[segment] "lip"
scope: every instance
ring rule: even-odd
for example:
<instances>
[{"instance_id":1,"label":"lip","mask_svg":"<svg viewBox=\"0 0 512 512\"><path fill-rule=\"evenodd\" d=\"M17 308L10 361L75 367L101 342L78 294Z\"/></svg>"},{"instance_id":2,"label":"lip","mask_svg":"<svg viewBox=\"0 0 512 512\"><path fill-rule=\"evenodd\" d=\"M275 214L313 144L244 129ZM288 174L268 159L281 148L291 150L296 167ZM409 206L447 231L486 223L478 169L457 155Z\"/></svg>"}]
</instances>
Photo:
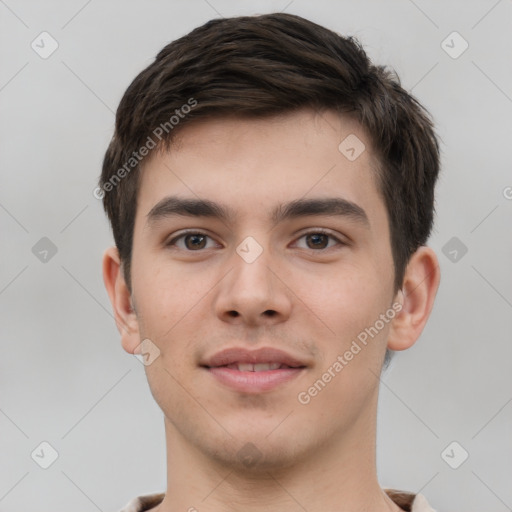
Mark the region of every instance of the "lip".
<instances>
[{"instance_id":1,"label":"lip","mask_svg":"<svg viewBox=\"0 0 512 512\"><path fill-rule=\"evenodd\" d=\"M307 369L307 364L298 358L278 349L268 347L250 351L246 349L234 347L223 350L206 360L201 366L220 383L238 392L251 393L258 393L269 391L290 381L297 377ZM279 363L290 367L272 370L256 371L243 371L225 367L236 363L249 363L253 364L264 363Z\"/></svg>"},{"instance_id":2,"label":"lip","mask_svg":"<svg viewBox=\"0 0 512 512\"><path fill-rule=\"evenodd\" d=\"M203 362L200 366L214 367L218 367L236 363L249 363L253 364L264 363L280 363L290 367L302 367L307 366L305 362L301 361L298 357L293 356L281 350L270 347L265 347L255 350L248 350L243 348L233 347L218 352Z\"/></svg>"},{"instance_id":3,"label":"lip","mask_svg":"<svg viewBox=\"0 0 512 512\"><path fill-rule=\"evenodd\" d=\"M216 380L234 390L239 392L248 393L259 393L271 390L292 380L305 371L305 367L297 368L285 368L281 369L255 372L249 371L241 371L224 367L213 367L206 369Z\"/></svg>"}]
</instances>

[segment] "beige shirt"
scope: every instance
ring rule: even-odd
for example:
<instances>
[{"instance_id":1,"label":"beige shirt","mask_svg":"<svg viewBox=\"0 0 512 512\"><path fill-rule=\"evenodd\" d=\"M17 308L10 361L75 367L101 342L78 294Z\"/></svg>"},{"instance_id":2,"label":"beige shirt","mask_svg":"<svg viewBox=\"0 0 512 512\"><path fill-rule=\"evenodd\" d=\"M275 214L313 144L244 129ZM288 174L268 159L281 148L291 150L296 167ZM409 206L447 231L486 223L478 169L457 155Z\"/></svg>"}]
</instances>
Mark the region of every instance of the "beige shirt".
<instances>
[{"instance_id":1,"label":"beige shirt","mask_svg":"<svg viewBox=\"0 0 512 512\"><path fill-rule=\"evenodd\" d=\"M424 496L420 494L415 494L389 489L384 489L390 498L400 507L407 512L435 512L435 510L431 508ZM156 506L164 500L165 493L154 493L140 496L135 498L125 505L119 512L144 512Z\"/></svg>"}]
</instances>

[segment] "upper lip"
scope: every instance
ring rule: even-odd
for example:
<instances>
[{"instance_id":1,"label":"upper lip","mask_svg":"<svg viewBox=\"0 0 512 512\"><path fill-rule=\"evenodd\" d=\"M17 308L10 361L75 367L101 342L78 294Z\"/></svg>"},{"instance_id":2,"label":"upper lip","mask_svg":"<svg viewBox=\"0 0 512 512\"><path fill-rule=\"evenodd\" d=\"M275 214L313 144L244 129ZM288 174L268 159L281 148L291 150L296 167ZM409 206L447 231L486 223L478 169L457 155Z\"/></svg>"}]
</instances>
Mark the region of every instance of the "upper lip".
<instances>
[{"instance_id":1,"label":"upper lip","mask_svg":"<svg viewBox=\"0 0 512 512\"><path fill-rule=\"evenodd\" d=\"M252 363L250 364L271 363L278 363L293 367L303 367L307 365L304 362L297 358L281 350L269 347L255 350L248 350L243 348L233 347L218 352L203 362L201 366L214 367L224 366L236 363L241 364Z\"/></svg>"}]
</instances>

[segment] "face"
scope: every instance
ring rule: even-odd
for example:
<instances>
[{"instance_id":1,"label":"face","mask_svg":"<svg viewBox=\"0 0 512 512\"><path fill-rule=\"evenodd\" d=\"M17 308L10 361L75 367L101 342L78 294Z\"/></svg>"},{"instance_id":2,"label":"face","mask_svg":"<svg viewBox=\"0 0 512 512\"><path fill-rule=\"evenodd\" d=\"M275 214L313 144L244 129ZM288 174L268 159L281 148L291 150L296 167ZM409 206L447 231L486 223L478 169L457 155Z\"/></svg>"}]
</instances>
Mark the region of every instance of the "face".
<instances>
[{"instance_id":1,"label":"face","mask_svg":"<svg viewBox=\"0 0 512 512\"><path fill-rule=\"evenodd\" d=\"M330 113L301 112L264 120L216 119L184 127L178 143L168 154L154 154L143 171L138 200L131 269L132 293L138 332L122 342L130 353L142 339L150 339L161 355L145 368L152 394L163 411L171 437L229 466L257 459L263 467L282 466L323 449L327 450L367 433L373 419L386 340L394 312L393 269L387 212L376 185L370 142L356 122ZM367 148L354 160L361 147L338 149L348 135L356 136Z\"/></svg>"}]
</instances>

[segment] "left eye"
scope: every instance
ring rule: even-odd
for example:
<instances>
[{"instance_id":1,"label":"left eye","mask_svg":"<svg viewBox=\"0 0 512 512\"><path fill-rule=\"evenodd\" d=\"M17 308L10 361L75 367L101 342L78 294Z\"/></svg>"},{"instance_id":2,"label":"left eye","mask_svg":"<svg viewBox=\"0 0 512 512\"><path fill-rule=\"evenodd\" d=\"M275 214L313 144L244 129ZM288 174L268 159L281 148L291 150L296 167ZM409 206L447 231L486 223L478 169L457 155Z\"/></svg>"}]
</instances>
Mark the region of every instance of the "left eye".
<instances>
[{"instance_id":1,"label":"left eye","mask_svg":"<svg viewBox=\"0 0 512 512\"><path fill-rule=\"evenodd\" d=\"M300 248L323 250L331 247L334 245L338 245L343 243L338 239L330 234L322 232L310 232L300 237L298 240L305 240L306 247L302 247Z\"/></svg>"}]
</instances>

